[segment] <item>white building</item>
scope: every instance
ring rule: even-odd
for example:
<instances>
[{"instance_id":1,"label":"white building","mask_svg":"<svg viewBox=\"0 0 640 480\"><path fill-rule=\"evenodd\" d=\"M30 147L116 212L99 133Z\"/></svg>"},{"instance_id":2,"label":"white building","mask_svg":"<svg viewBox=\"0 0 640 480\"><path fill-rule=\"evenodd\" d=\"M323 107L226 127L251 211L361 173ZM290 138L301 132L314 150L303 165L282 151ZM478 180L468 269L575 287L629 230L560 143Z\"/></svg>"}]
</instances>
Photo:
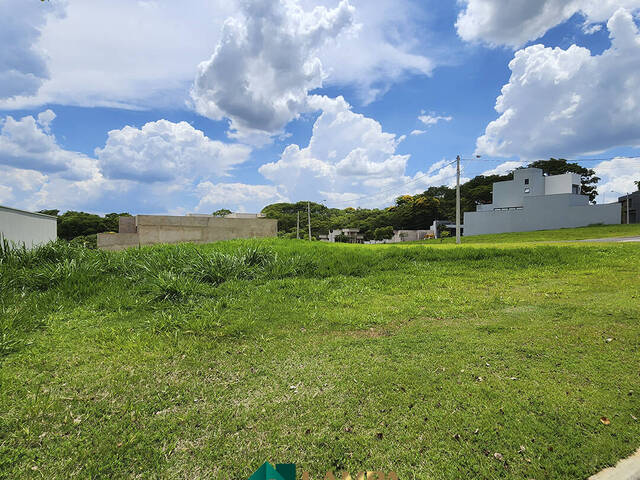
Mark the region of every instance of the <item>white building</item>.
<instances>
[{"instance_id":1,"label":"white building","mask_svg":"<svg viewBox=\"0 0 640 480\"><path fill-rule=\"evenodd\" d=\"M477 212L464 212L464 236L483 234L527 231L579 227L594 224L620 224L620 203L600 205L591 205L587 196L580 194L581 178L579 174L569 173L553 176L545 176L540 168L516 169L513 180L493 183L493 204L477 205Z\"/></svg>"},{"instance_id":2,"label":"white building","mask_svg":"<svg viewBox=\"0 0 640 480\"><path fill-rule=\"evenodd\" d=\"M345 241L344 243L364 243L364 235L360 233L360 229L344 228L346 229L331 230L328 235L319 235L319 240L334 243L342 237Z\"/></svg>"},{"instance_id":3,"label":"white building","mask_svg":"<svg viewBox=\"0 0 640 480\"><path fill-rule=\"evenodd\" d=\"M57 239L57 217L0 206L0 236L16 246L24 246L28 248L44 244Z\"/></svg>"}]
</instances>

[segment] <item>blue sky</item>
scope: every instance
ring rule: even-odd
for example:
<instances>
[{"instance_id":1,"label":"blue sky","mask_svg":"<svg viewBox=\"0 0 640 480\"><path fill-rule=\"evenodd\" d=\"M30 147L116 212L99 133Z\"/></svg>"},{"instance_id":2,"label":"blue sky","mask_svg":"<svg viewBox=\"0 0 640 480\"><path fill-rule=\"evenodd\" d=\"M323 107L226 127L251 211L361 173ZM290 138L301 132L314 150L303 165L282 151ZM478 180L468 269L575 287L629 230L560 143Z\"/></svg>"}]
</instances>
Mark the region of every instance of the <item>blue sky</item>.
<instances>
[{"instance_id":1,"label":"blue sky","mask_svg":"<svg viewBox=\"0 0 640 480\"><path fill-rule=\"evenodd\" d=\"M0 204L29 209L58 208L99 212L166 213L209 212L219 208L258 212L264 205L279 201L315 200L334 206L380 207L390 204L395 196L455 182L454 156L482 154L481 160L464 162L463 177L506 171L529 161L550 156L580 159L602 177L600 189L610 201L640 180L640 37L637 29L640 0L578 0L571 3L555 0L378 1L253 0L249 2L191 0L182 6L163 1L98 0L88 5L78 0L29 1L3 0L0 6L0 162Z\"/></svg>"}]
</instances>

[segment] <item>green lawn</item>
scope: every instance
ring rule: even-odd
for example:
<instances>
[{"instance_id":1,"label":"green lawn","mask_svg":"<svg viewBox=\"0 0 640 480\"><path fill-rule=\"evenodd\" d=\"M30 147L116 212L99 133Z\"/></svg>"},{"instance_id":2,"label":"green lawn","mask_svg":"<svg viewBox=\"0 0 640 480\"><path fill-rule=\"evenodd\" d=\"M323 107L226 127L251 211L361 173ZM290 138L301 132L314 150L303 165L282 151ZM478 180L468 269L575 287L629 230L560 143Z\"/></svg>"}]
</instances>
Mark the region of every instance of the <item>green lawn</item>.
<instances>
[{"instance_id":1,"label":"green lawn","mask_svg":"<svg viewBox=\"0 0 640 480\"><path fill-rule=\"evenodd\" d=\"M347 470L395 470L400 479L531 478L582 479L640 448L640 244L446 245L358 246L267 240L225 242L203 246L161 246L116 253L91 251L61 245L2 258L0 276L0 478L210 478L246 480L263 462L294 463L318 480L329 470Z\"/></svg>"},{"instance_id":2,"label":"green lawn","mask_svg":"<svg viewBox=\"0 0 640 480\"><path fill-rule=\"evenodd\" d=\"M631 224L629 225L599 225L577 228L572 228L553 230L548 230L484 235L480 235L462 238L462 243L467 243L471 244L480 243L509 243L532 242L548 242L571 241L599 238L624 237L640 236L640 224ZM446 238L443 243L455 243L455 238ZM440 240L430 240L426 243L440 243Z\"/></svg>"}]
</instances>

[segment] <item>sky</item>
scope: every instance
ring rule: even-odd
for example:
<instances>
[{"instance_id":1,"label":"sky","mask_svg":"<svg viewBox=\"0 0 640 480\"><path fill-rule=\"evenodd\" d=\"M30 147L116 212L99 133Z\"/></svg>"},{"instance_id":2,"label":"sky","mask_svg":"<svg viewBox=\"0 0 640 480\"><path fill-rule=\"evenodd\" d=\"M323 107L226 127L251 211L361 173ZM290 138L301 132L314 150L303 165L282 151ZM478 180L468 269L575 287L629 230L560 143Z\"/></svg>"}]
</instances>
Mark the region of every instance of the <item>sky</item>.
<instances>
[{"instance_id":1,"label":"sky","mask_svg":"<svg viewBox=\"0 0 640 480\"><path fill-rule=\"evenodd\" d=\"M385 207L398 195L419 193L430 186L455 185L455 157L461 154L463 181L479 174L504 173L538 159L565 158L594 169L600 178L598 203L611 202L634 187L640 173L640 0L196 0L175 1L163 0L0 0L0 204L17 208L75 210L99 213L209 213L222 208L243 212L257 212L270 203L312 200L333 207Z\"/></svg>"}]
</instances>

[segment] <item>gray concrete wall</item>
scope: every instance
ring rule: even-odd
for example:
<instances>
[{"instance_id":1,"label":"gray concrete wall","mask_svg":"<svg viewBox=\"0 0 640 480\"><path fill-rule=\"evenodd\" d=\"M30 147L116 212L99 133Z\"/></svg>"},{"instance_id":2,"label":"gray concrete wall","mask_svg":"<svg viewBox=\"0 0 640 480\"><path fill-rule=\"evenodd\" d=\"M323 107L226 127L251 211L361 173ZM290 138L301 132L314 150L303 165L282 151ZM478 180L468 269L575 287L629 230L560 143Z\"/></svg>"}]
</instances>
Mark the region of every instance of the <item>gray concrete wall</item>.
<instances>
[{"instance_id":1,"label":"gray concrete wall","mask_svg":"<svg viewBox=\"0 0 640 480\"><path fill-rule=\"evenodd\" d=\"M136 218L131 216L119 216L119 228L118 233L136 233Z\"/></svg>"},{"instance_id":2,"label":"gray concrete wall","mask_svg":"<svg viewBox=\"0 0 640 480\"><path fill-rule=\"evenodd\" d=\"M0 206L0 233L5 239L18 245L23 245L29 248L57 240L57 219L52 216L18 210Z\"/></svg>"},{"instance_id":3,"label":"gray concrete wall","mask_svg":"<svg viewBox=\"0 0 640 480\"><path fill-rule=\"evenodd\" d=\"M620 224L620 204L590 205L587 196L567 194L559 194L557 195L545 195L526 198L523 203L523 210L471 212L464 213L464 236L470 236L484 234L528 231L580 227L598 223L607 224Z\"/></svg>"},{"instance_id":4,"label":"gray concrete wall","mask_svg":"<svg viewBox=\"0 0 640 480\"><path fill-rule=\"evenodd\" d=\"M127 248L139 246L139 238L137 233L99 233L97 236L97 247L104 250L122 250Z\"/></svg>"},{"instance_id":5,"label":"gray concrete wall","mask_svg":"<svg viewBox=\"0 0 640 480\"><path fill-rule=\"evenodd\" d=\"M137 245L149 245L163 243L169 244L186 242L199 243L205 243L242 238L254 238L273 237L277 236L277 220L261 218L223 218L219 217L139 215L135 217L136 221L137 233L102 234L98 235L98 247L113 250L126 248Z\"/></svg>"}]
</instances>

